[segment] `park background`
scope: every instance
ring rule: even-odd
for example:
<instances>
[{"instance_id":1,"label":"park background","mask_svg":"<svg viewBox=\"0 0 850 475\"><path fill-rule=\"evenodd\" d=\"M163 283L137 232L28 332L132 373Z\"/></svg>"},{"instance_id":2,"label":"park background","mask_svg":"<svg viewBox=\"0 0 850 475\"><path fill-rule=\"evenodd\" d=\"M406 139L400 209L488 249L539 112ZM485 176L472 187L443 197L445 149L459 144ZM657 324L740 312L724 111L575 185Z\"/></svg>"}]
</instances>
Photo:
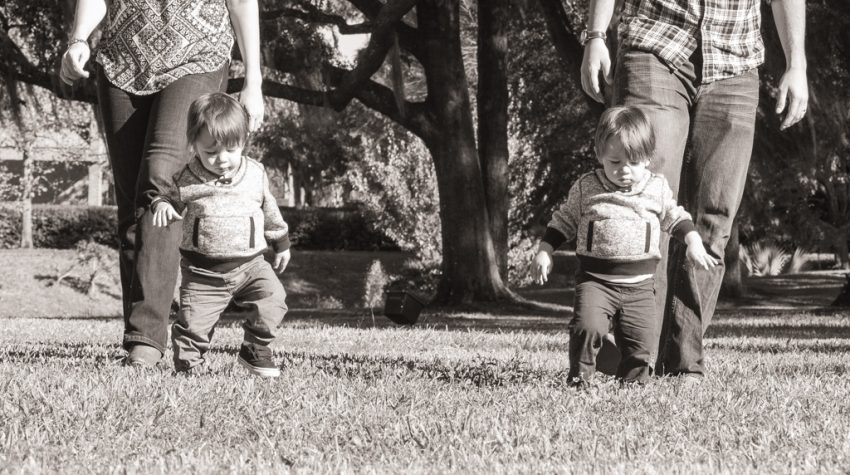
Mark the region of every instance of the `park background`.
<instances>
[{"instance_id":1,"label":"park background","mask_svg":"<svg viewBox=\"0 0 850 475\"><path fill-rule=\"evenodd\" d=\"M166 370L140 375L119 368L120 311L110 175L98 123L93 81L85 79L72 88L60 84L56 72L74 6L74 0L7 0L0 9L0 202L0 318L4 319L0 365L5 383L0 465L64 471L84 467L106 472L125 465L144 471L320 469L353 470L564 470L666 471L685 467L705 471L838 470L848 465L850 414L837 403L848 390L846 352L850 347L850 325L847 321L850 218L850 10L844 0L807 1L808 114L800 124L780 133L774 109L775 86L785 64L768 3L762 4L765 47L755 145L744 200L726 253L727 273L719 314L707 337L711 374L698 390L665 380L647 389L622 390L603 377L600 388L579 396L563 387L574 259L569 251L558 254L554 279L545 287L529 286L528 264L544 225L575 179L594 167L592 135L601 107L582 94L578 80L585 1L260 0L267 115L263 129L252 138L249 154L269 169L294 241L293 261L283 278L292 310L285 325L290 331L277 353L288 370L279 384L248 383L230 364L239 341L238 320L225 320L208 373L189 389ZM408 289L431 303L414 328L398 328L379 314L386 288ZM158 437L174 420L195 420L176 431L185 447ZM211 433L203 417L236 427L230 434ZM260 457L247 457L237 448L244 438L257 444ZM229 91L241 89L239 57L232 64ZM185 400L197 398L220 410L208 416ZM139 443L153 447L150 457L135 451Z\"/></svg>"}]
</instances>

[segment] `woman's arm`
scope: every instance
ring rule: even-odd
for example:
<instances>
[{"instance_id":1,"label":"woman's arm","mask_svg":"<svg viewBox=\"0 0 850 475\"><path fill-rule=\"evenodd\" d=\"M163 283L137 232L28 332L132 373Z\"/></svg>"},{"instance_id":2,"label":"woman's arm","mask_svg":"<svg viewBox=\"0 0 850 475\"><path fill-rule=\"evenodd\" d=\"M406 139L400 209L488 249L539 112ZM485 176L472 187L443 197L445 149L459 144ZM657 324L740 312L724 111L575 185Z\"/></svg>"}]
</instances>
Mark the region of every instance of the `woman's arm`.
<instances>
[{"instance_id":1,"label":"woman's arm","mask_svg":"<svg viewBox=\"0 0 850 475\"><path fill-rule=\"evenodd\" d=\"M245 107L249 115L249 129L254 132L263 122L264 108L262 93L262 75L260 65L260 41L258 5L257 0L226 0L237 43L239 47L245 68L245 81L240 96L240 101Z\"/></svg>"},{"instance_id":2,"label":"woman's arm","mask_svg":"<svg viewBox=\"0 0 850 475\"><path fill-rule=\"evenodd\" d=\"M60 79L70 85L74 81L84 77L89 77L89 73L83 69L90 57L91 52L87 42L88 38L106 14L106 0L77 0L74 21L69 36L69 45L62 57L60 72Z\"/></svg>"}]
</instances>

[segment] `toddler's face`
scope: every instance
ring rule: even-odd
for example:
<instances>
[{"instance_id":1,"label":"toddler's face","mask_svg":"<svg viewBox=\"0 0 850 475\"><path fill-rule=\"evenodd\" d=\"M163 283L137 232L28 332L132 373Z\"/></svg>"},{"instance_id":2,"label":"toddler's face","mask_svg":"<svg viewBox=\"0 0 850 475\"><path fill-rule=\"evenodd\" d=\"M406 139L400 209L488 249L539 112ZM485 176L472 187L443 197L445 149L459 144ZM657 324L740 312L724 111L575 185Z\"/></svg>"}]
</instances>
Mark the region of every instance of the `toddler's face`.
<instances>
[{"instance_id":1,"label":"toddler's face","mask_svg":"<svg viewBox=\"0 0 850 475\"><path fill-rule=\"evenodd\" d=\"M647 168L648 164L648 160L636 161L630 161L630 160L621 141L618 137L613 136L597 151L598 159L604 170L606 177L616 185L622 187L628 187L643 180L648 172Z\"/></svg>"},{"instance_id":2,"label":"toddler's face","mask_svg":"<svg viewBox=\"0 0 850 475\"><path fill-rule=\"evenodd\" d=\"M193 145L195 151L204 167L210 172L220 176L229 177L240 167L243 148L241 144L234 147L227 147L216 142L214 138L209 134L208 130L204 128L199 135Z\"/></svg>"}]
</instances>

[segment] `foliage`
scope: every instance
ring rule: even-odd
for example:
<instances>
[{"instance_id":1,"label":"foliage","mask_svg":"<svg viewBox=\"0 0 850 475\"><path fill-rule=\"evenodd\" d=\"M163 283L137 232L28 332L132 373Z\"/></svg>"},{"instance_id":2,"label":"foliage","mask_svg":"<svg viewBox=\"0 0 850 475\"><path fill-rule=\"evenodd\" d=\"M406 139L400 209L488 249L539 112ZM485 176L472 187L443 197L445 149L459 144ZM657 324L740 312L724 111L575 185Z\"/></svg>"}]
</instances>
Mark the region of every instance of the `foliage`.
<instances>
[{"instance_id":1,"label":"foliage","mask_svg":"<svg viewBox=\"0 0 850 475\"><path fill-rule=\"evenodd\" d=\"M794 250L789 259L787 268L786 269L786 273L791 274L796 274L807 270L812 264L809 253L803 247L799 247Z\"/></svg>"},{"instance_id":2,"label":"foliage","mask_svg":"<svg viewBox=\"0 0 850 475\"><path fill-rule=\"evenodd\" d=\"M572 184L579 176L595 167L596 163L592 139L597 119L595 112L588 108L579 84L565 71L547 35L545 25L537 8L526 9L526 15L517 17L511 25L511 53L509 61L511 102L510 106L511 198L510 226L512 236L519 232L535 234L536 228L545 225L554 209L565 199Z\"/></svg>"},{"instance_id":3,"label":"foliage","mask_svg":"<svg viewBox=\"0 0 850 475\"><path fill-rule=\"evenodd\" d=\"M282 214L290 228L290 238L293 244L300 249L311 250L397 250L398 246L391 239L375 222L375 218L371 211L362 206L351 206L344 208L281 208Z\"/></svg>"},{"instance_id":4,"label":"foliage","mask_svg":"<svg viewBox=\"0 0 850 475\"><path fill-rule=\"evenodd\" d=\"M511 285L515 287L525 287L532 284L532 268L531 263L537 247L537 240L530 238L518 238L515 234L511 238L508 260L508 279Z\"/></svg>"},{"instance_id":5,"label":"foliage","mask_svg":"<svg viewBox=\"0 0 850 475\"><path fill-rule=\"evenodd\" d=\"M116 248L118 247L116 234L117 224L115 207L99 207L56 205L33 205L33 238L35 247L63 249L73 248L81 241L91 240L100 244ZM17 204L6 203L0 205L0 248L11 248L18 247L20 240L21 209Z\"/></svg>"},{"instance_id":6,"label":"foliage","mask_svg":"<svg viewBox=\"0 0 850 475\"><path fill-rule=\"evenodd\" d=\"M340 114L324 110L300 110L296 105L276 106L270 113L265 126L252 137L251 154L259 158L266 167L280 171L284 176L291 173L297 201L299 198L298 193L303 189L305 193L306 202L295 204L313 206L339 206L343 204L332 199L329 192L339 177L343 175L348 162L357 158L355 148L349 135L340 126Z\"/></svg>"},{"instance_id":7,"label":"foliage","mask_svg":"<svg viewBox=\"0 0 850 475\"><path fill-rule=\"evenodd\" d=\"M774 276L782 274L796 274L804 271L812 267L814 258L806 249L799 247L789 251L777 244L769 241L759 241L746 246L741 246L740 253L740 259L749 276Z\"/></svg>"},{"instance_id":8,"label":"foliage","mask_svg":"<svg viewBox=\"0 0 850 475\"><path fill-rule=\"evenodd\" d=\"M375 216L375 223L403 250L414 253L425 267L437 267L441 259L439 204L436 194L436 175L427 151L422 143L383 119L376 118L366 125L374 130L380 128L384 133L364 134L359 137L359 159L349 163L347 171L340 179L352 198L358 201Z\"/></svg>"},{"instance_id":9,"label":"foliage","mask_svg":"<svg viewBox=\"0 0 850 475\"><path fill-rule=\"evenodd\" d=\"M741 259L749 275L762 276L774 276L783 273L790 258L789 254L785 250L774 244L763 244L758 242L743 248L740 253Z\"/></svg>"},{"instance_id":10,"label":"foliage","mask_svg":"<svg viewBox=\"0 0 850 475\"><path fill-rule=\"evenodd\" d=\"M383 267L379 260L373 260L367 273L364 285L363 296L363 303L364 307L369 308L373 313L375 308L381 308L383 302L385 290L389 282L389 277Z\"/></svg>"},{"instance_id":11,"label":"foliage","mask_svg":"<svg viewBox=\"0 0 850 475\"><path fill-rule=\"evenodd\" d=\"M807 3L807 23L818 27L807 29L807 54L810 101L806 118L799 124L784 132L777 131L780 118L773 113L777 82L785 67L783 53L769 7L763 8L767 59L762 78L760 104L750 177L741 212L741 242L752 243L767 237L816 250L837 250L842 261L847 261L846 242L850 237L850 98L850 66L845 59L850 49L850 11L847 3L839 0L821 0Z\"/></svg>"},{"instance_id":12,"label":"foliage","mask_svg":"<svg viewBox=\"0 0 850 475\"><path fill-rule=\"evenodd\" d=\"M75 280L78 289L90 297L97 291L97 286L104 277L109 280L103 284L113 288L121 283L117 275L118 263L117 252L113 249L91 240L79 241L75 246L76 255L73 263L63 272L56 277L52 285L59 285L73 274L77 276Z\"/></svg>"},{"instance_id":13,"label":"foliage","mask_svg":"<svg viewBox=\"0 0 850 475\"><path fill-rule=\"evenodd\" d=\"M0 162L0 201L20 201L22 198L22 179L21 175L9 171L9 166L5 163ZM42 161L38 161L33 164L33 172L32 193L33 199L52 190L53 183L49 178L59 168L55 162Z\"/></svg>"},{"instance_id":14,"label":"foliage","mask_svg":"<svg viewBox=\"0 0 850 475\"><path fill-rule=\"evenodd\" d=\"M284 218L290 226L291 240L300 249L397 250L394 243L371 224L372 218L363 208L333 209L292 209L282 208ZM115 208L107 206L97 207L62 205L34 205L33 219L35 247L44 248L67 249L74 248L79 242L89 240L114 248L118 246L116 234L117 225ZM0 248L16 248L20 241L20 205L13 203L2 203L0 207Z\"/></svg>"}]
</instances>

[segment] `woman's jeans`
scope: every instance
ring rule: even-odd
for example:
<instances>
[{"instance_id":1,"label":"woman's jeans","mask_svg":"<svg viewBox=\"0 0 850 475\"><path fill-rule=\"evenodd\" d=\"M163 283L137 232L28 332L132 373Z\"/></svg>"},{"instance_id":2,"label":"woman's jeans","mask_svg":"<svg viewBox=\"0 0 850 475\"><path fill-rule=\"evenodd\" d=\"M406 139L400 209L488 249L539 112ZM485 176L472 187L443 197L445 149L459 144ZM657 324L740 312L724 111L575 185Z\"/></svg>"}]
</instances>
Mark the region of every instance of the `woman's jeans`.
<instances>
[{"instance_id":1,"label":"woman's jeans","mask_svg":"<svg viewBox=\"0 0 850 475\"><path fill-rule=\"evenodd\" d=\"M759 89L758 71L754 69L735 77L706 84L700 84L701 61L698 56L674 71L652 53L621 50L618 55L615 73L614 103L641 107L652 123L656 138L657 153L650 167L666 177L674 193L678 193L680 203L689 211L709 253L720 260L721 265L709 270L696 269L689 265L685 256L685 245L674 240L667 251L668 240L662 240L662 258L656 280L656 296L659 313L663 318L656 371L660 374L704 374L703 336L712 318L725 268L723 264L724 252L743 193L752 148Z\"/></svg>"},{"instance_id":2,"label":"woman's jeans","mask_svg":"<svg viewBox=\"0 0 850 475\"><path fill-rule=\"evenodd\" d=\"M192 158L186 141L187 115L190 104L202 94L224 90L227 80L228 64L219 70L209 73L190 75L179 79L158 93L146 96L132 95L112 85L99 67L97 77L99 106L102 114L118 209L119 260L125 327L123 343L125 348L140 343L152 346L163 352L166 348L168 321L180 259L178 248L181 238L180 226L154 227L149 207L152 197L170 192L173 176Z\"/></svg>"}]
</instances>

